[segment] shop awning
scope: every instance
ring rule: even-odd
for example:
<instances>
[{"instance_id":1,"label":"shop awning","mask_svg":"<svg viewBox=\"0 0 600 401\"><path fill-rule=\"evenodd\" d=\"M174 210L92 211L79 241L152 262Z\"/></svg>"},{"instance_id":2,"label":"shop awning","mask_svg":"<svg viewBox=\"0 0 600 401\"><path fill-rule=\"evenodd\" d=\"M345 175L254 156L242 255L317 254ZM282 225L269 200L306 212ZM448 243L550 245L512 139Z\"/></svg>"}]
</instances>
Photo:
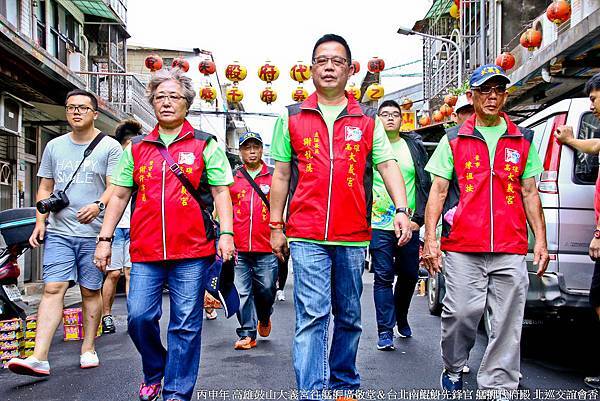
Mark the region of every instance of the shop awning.
<instances>
[{"instance_id":1,"label":"shop awning","mask_svg":"<svg viewBox=\"0 0 600 401\"><path fill-rule=\"evenodd\" d=\"M453 0L435 0L430 9L427 13L424 19L430 19L439 17L441 15L448 13L452 4L453 4Z\"/></svg>"},{"instance_id":2,"label":"shop awning","mask_svg":"<svg viewBox=\"0 0 600 401\"><path fill-rule=\"evenodd\" d=\"M71 0L78 8L81 12L87 15L91 15L104 18L116 22L122 22L115 13L105 1L101 0Z\"/></svg>"}]
</instances>

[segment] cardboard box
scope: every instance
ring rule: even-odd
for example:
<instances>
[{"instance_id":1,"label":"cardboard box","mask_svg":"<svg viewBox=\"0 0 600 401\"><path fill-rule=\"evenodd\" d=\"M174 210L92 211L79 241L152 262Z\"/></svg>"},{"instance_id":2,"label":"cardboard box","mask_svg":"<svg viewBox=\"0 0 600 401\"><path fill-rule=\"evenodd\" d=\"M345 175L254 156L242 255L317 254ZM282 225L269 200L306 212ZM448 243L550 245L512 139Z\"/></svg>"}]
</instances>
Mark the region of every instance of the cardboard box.
<instances>
[{"instance_id":1,"label":"cardboard box","mask_svg":"<svg viewBox=\"0 0 600 401\"><path fill-rule=\"evenodd\" d=\"M75 341L82 340L83 338L83 327L80 325L64 325L63 328L63 340L66 341Z\"/></svg>"},{"instance_id":2,"label":"cardboard box","mask_svg":"<svg viewBox=\"0 0 600 401\"><path fill-rule=\"evenodd\" d=\"M0 341L0 351L6 352L7 351L11 351L19 348L20 341L15 339L16 340Z\"/></svg>"},{"instance_id":3,"label":"cardboard box","mask_svg":"<svg viewBox=\"0 0 600 401\"><path fill-rule=\"evenodd\" d=\"M8 332L0 332L0 341L4 341L17 340L23 338L23 332L21 331L12 331Z\"/></svg>"},{"instance_id":4,"label":"cardboard box","mask_svg":"<svg viewBox=\"0 0 600 401\"><path fill-rule=\"evenodd\" d=\"M26 330L31 330L35 331L37 327L37 315L31 315L33 316L28 316L26 319Z\"/></svg>"},{"instance_id":5,"label":"cardboard box","mask_svg":"<svg viewBox=\"0 0 600 401\"><path fill-rule=\"evenodd\" d=\"M69 308L63 310L63 326L74 326L83 324L83 314L81 308Z\"/></svg>"},{"instance_id":6,"label":"cardboard box","mask_svg":"<svg viewBox=\"0 0 600 401\"><path fill-rule=\"evenodd\" d=\"M0 332L4 332L17 331L21 330L22 324L21 320L17 318L12 319L0 321Z\"/></svg>"},{"instance_id":7,"label":"cardboard box","mask_svg":"<svg viewBox=\"0 0 600 401\"><path fill-rule=\"evenodd\" d=\"M0 365L4 368L6 367L9 360L13 358L17 358L21 355L18 349L13 349L15 350L5 351L0 351Z\"/></svg>"},{"instance_id":8,"label":"cardboard box","mask_svg":"<svg viewBox=\"0 0 600 401\"><path fill-rule=\"evenodd\" d=\"M74 341L83 340L84 336L84 330L82 325L63 325L63 341ZM102 332L101 324L99 326L96 334L96 338L101 336Z\"/></svg>"}]
</instances>

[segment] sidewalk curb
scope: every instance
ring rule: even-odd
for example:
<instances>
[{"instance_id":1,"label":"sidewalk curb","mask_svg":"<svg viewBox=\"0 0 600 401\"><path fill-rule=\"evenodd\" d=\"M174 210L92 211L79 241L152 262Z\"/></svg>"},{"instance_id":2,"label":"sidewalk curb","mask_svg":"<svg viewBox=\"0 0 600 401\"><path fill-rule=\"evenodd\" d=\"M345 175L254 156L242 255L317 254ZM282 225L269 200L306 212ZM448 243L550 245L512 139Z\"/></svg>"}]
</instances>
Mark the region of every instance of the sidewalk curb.
<instances>
[{"instance_id":1,"label":"sidewalk curb","mask_svg":"<svg viewBox=\"0 0 600 401\"><path fill-rule=\"evenodd\" d=\"M82 301L79 285L75 285L67 290L64 299L64 309L81 303ZM30 315L37 313L38 308L42 297L42 293L38 293L30 295L26 296L23 296L23 301L28 305L28 309L27 314Z\"/></svg>"}]
</instances>

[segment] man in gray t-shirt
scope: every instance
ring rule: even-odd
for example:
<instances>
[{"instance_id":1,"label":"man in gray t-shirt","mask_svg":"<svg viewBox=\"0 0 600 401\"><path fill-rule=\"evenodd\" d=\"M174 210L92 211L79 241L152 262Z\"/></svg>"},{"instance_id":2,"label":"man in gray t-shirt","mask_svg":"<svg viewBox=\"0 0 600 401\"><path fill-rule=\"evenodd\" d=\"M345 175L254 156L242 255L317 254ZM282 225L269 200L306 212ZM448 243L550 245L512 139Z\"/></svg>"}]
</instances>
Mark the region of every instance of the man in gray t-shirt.
<instances>
[{"instance_id":1,"label":"man in gray t-shirt","mask_svg":"<svg viewBox=\"0 0 600 401\"><path fill-rule=\"evenodd\" d=\"M76 237L96 237L100 231L102 224L103 211L88 224L80 224L77 214L80 210L100 199L107 186L107 177L111 176L113 168L117 165L122 152L121 147L117 141L109 137L105 137L97 145L93 151L86 159L73 180L66 193L70 201L70 205L56 213L50 213L48 219L47 232ZM53 179L54 183L54 190L63 190L83 158L84 152L90 143L75 143L70 133L66 134L50 141L44 151L40 167L37 174L41 178Z\"/></svg>"},{"instance_id":2,"label":"man in gray t-shirt","mask_svg":"<svg viewBox=\"0 0 600 401\"><path fill-rule=\"evenodd\" d=\"M38 209L36 225L29 242L34 247L44 246L43 271L44 291L38 312L36 339L33 355L25 359L14 358L9 361L8 368L15 373L36 376L49 376L48 354L52 338L61 320L64 296L69 286L79 282L82 297L84 338L81 347L80 368L92 368L99 365L94 342L102 311L101 291L103 275L95 266L93 259L97 240L112 241L112 238L97 238L102 225L103 211L111 196L110 176L121 155L121 147L115 139L106 136L101 139L75 175L73 181L65 192L70 202L68 206L60 210L49 208L50 212L39 207L39 201L46 199L56 190L64 190L84 156L84 152L100 132L94 126L94 121L98 116L96 99L93 94L82 90L75 90L67 94L65 105L67 120L73 131L49 142L44 152L38 175L41 179L37 195Z\"/></svg>"}]
</instances>

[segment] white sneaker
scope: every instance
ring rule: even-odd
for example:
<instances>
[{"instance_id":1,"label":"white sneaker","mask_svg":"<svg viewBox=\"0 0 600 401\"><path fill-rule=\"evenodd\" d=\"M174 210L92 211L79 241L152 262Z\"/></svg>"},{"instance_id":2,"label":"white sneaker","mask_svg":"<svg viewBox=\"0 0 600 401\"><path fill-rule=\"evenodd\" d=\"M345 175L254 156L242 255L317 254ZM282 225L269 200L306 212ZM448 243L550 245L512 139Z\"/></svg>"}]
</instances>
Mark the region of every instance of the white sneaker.
<instances>
[{"instance_id":1,"label":"white sneaker","mask_svg":"<svg viewBox=\"0 0 600 401\"><path fill-rule=\"evenodd\" d=\"M278 301L285 301L285 294L284 290L277 290L276 297Z\"/></svg>"},{"instance_id":2,"label":"white sneaker","mask_svg":"<svg viewBox=\"0 0 600 401\"><path fill-rule=\"evenodd\" d=\"M41 361L36 358L32 356L30 356L24 359L17 358L13 358L8 362L7 367L8 369L17 374L34 376L38 377L42 377L49 376L50 372L50 367L48 361Z\"/></svg>"},{"instance_id":3,"label":"white sneaker","mask_svg":"<svg viewBox=\"0 0 600 401\"><path fill-rule=\"evenodd\" d=\"M80 367L83 369L93 368L99 366L99 359L96 352L94 351L88 351L83 354L80 355Z\"/></svg>"}]
</instances>

